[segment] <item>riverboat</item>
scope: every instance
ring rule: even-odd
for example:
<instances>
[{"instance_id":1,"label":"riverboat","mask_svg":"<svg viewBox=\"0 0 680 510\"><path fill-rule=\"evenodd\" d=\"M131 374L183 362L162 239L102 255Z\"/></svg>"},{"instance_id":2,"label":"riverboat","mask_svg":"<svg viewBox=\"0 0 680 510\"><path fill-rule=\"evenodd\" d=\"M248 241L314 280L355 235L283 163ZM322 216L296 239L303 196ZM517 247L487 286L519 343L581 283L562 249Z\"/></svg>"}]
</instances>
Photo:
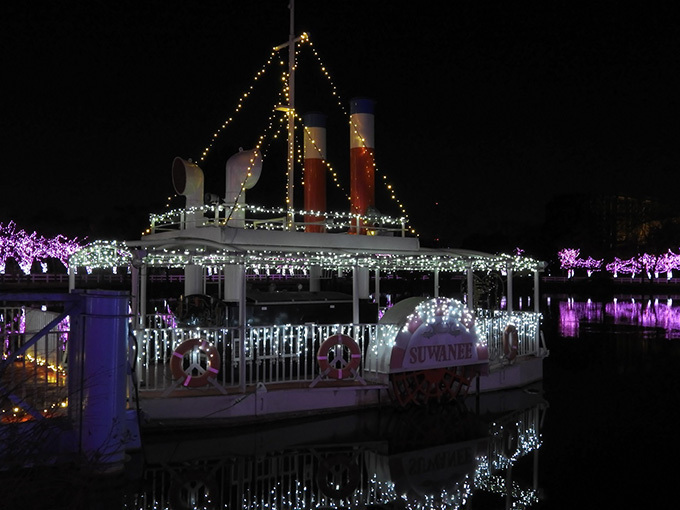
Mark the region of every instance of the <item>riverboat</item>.
<instances>
[{"instance_id":1,"label":"riverboat","mask_svg":"<svg viewBox=\"0 0 680 510\"><path fill-rule=\"evenodd\" d=\"M404 406L451 401L470 392L524 385L542 378L542 358L547 354L540 331L538 276L545 264L530 257L423 247L407 226L406 217L392 218L378 213L375 190L375 110L373 100L358 97L349 101L349 148L350 212L328 212L326 205L326 116L316 112L298 116L294 104L295 46L308 40L308 35L294 36L292 19L289 40L274 50L288 49L287 104L274 108L286 115L288 123L287 184L284 207L266 207L249 203L245 196L267 173L261 146L235 153L226 163L224 195L206 193L204 172L196 162L178 157L172 162L171 175L175 192L186 201L183 208L151 216L150 227L140 240L120 244L92 243L70 258L70 271L101 266L129 268L132 274L131 298L135 349L135 390L145 424L191 424L224 421L231 422L390 404ZM147 282L149 274L160 270L181 272L184 286L169 297L177 304L170 314L150 302ZM303 134L304 210L294 209L295 167L295 123L300 121ZM506 307L479 308L482 294L479 280L491 273L501 278ZM513 278L534 276L533 311L514 311ZM429 289L415 289L402 283L402 293L387 291L394 278L406 274L431 284ZM460 279L457 292L445 292L439 280L454 274Z\"/></svg>"},{"instance_id":2,"label":"riverboat","mask_svg":"<svg viewBox=\"0 0 680 510\"><path fill-rule=\"evenodd\" d=\"M349 101L350 212L338 213L326 210L325 183L326 137L324 116L314 112L299 118L293 106L295 45L307 38L291 35L284 47L289 48L288 104L277 108L288 116L288 186L284 207L264 207L247 202L246 191L257 185L266 164L260 146L235 153L226 163L224 196L205 193L203 169L195 162L175 157L170 168L173 187L186 203L181 209L152 215L148 231L138 240L119 242L95 241L81 248L69 258L69 295L41 295L38 301L64 302L60 312L41 311L44 323L30 340L27 329L1 331L13 343L0 369L6 388L26 372L26 362L35 365L36 387L52 388L40 351L54 356L55 384L69 395L53 405L68 406L77 449L101 460L103 448L112 464L121 462L123 448L139 443L138 423L144 428L230 425L383 406L403 407L450 404L470 394L519 387L541 380L543 359L548 355L540 329L539 278L545 263L520 254L489 254L467 250L424 247L407 227L407 219L379 214L375 199L374 103L367 97ZM102 270L130 271L130 291L76 290L76 272ZM294 139L296 119L301 121L304 134L304 209L294 209ZM514 279L534 277L530 310L515 308ZM161 306L148 283L159 272L180 277L181 287L169 286ZM10 391L11 400L38 421L45 413ZM5 302L36 303L35 296L5 295ZM70 328L62 325L70 316Z\"/></svg>"}]
</instances>

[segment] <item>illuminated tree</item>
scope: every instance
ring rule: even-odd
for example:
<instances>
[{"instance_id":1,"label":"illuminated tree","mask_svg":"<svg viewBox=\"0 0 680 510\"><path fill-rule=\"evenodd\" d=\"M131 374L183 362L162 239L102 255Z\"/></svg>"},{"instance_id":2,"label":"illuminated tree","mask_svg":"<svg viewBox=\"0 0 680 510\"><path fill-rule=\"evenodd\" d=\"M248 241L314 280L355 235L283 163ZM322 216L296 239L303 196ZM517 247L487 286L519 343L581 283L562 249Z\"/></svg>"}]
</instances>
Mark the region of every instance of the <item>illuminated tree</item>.
<instances>
[{"instance_id":1,"label":"illuminated tree","mask_svg":"<svg viewBox=\"0 0 680 510\"><path fill-rule=\"evenodd\" d=\"M619 272L620 272L623 265L623 261L617 257L615 257L614 261L607 264L606 265L605 267L607 271L613 274L614 278L616 278L617 277Z\"/></svg>"},{"instance_id":2,"label":"illuminated tree","mask_svg":"<svg viewBox=\"0 0 680 510\"><path fill-rule=\"evenodd\" d=\"M28 234L23 230L17 230L15 222L11 221L6 225L0 224L0 274L4 274L6 269L6 263L9 258L13 258L17 263L24 274L30 274L33 263L37 261L41 264L43 272L47 270L46 260L51 259L57 259L68 269L68 258L81 247L77 239L69 239L61 235L51 238L40 236L35 232Z\"/></svg>"},{"instance_id":3,"label":"illuminated tree","mask_svg":"<svg viewBox=\"0 0 680 510\"><path fill-rule=\"evenodd\" d=\"M654 255L646 253L639 257L639 262L640 266L644 269L647 275L650 280L652 279L652 273L656 273L656 276L658 276L658 272L656 272L657 262L657 257Z\"/></svg>"},{"instance_id":4,"label":"illuminated tree","mask_svg":"<svg viewBox=\"0 0 680 510\"><path fill-rule=\"evenodd\" d=\"M586 259L579 258L580 253L580 249L566 248L557 253L561 263L561 268L568 270L568 277L574 276L574 270L577 268L586 268L589 277L593 272L601 270L602 263L602 259L593 259L591 256Z\"/></svg>"},{"instance_id":5,"label":"illuminated tree","mask_svg":"<svg viewBox=\"0 0 680 510\"><path fill-rule=\"evenodd\" d=\"M573 276L575 267L578 267L577 262L580 251L579 249L567 248L559 251L558 254L559 260L560 258L561 269L566 269L570 279Z\"/></svg>"}]
</instances>

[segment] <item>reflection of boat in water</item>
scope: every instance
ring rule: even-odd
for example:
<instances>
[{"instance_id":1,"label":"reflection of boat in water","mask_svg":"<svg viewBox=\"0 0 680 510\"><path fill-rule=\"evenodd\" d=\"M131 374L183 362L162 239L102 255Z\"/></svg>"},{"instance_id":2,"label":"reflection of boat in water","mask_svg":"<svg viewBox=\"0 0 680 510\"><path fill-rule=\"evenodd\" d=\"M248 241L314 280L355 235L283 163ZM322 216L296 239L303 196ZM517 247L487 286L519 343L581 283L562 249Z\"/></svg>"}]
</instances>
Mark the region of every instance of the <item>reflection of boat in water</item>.
<instances>
[{"instance_id":1,"label":"reflection of boat in water","mask_svg":"<svg viewBox=\"0 0 680 510\"><path fill-rule=\"evenodd\" d=\"M247 430L233 429L228 437L214 432L151 436L144 446L147 467L144 487L137 499L146 503L138 508L165 507L169 501L173 508L327 508L463 508L479 494L510 498L513 507L523 508L538 501L538 485L526 485L507 477L511 467L523 462L531 463L540 446L539 432L546 406L542 399L523 392L525 407L495 414L490 422L462 406L441 406L398 411L393 409L371 410L329 418L285 423L275 429ZM495 406L486 404L487 413Z\"/></svg>"}]
</instances>

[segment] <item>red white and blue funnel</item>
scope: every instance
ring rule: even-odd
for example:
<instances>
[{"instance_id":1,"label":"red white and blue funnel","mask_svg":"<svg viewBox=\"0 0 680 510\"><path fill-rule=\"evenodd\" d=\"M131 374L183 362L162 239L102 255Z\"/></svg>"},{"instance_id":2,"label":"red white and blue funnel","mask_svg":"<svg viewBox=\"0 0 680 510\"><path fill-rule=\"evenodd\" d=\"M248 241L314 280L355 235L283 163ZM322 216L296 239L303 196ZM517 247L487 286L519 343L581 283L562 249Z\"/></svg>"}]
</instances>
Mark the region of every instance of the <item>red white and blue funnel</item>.
<instances>
[{"instance_id":1,"label":"red white and blue funnel","mask_svg":"<svg viewBox=\"0 0 680 510\"><path fill-rule=\"evenodd\" d=\"M325 162L327 157L326 148L326 115L319 113L310 113L303 116L304 130L304 210L322 213L326 212L326 179ZM323 223L324 219L323 215L305 214L305 232L325 232L325 227ZM320 223L315 225L309 223Z\"/></svg>"},{"instance_id":2,"label":"red white and blue funnel","mask_svg":"<svg viewBox=\"0 0 680 510\"><path fill-rule=\"evenodd\" d=\"M353 214L365 215L368 209L375 206L374 120L374 101L364 98L355 98L350 101L350 191L351 210ZM364 228L356 228L350 229L350 233L366 233Z\"/></svg>"}]
</instances>

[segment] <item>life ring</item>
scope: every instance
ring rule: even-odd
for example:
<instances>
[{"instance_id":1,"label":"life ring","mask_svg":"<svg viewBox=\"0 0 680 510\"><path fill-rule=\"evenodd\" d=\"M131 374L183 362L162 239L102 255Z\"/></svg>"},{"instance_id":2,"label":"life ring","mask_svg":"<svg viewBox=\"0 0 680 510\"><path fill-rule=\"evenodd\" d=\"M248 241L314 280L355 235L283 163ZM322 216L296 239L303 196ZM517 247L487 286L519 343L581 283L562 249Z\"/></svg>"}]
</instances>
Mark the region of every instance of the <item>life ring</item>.
<instances>
[{"instance_id":1,"label":"life ring","mask_svg":"<svg viewBox=\"0 0 680 510\"><path fill-rule=\"evenodd\" d=\"M335 455L321 461L317 474L316 481L319 488L323 494L332 499L343 499L352 495L356 490L360 482L360 478L359 467L356 461L346 455Z\"/></svg>"},{"instance_id":2,"label":"life ring","mask_svg":"<svg viewBox=\"0 0 680 510\"><path fill-rule=\"evenodd\" d=\"M507 360L513 361L516 357L518 353L518 332L516 327L512 324L508 324L503 333L503 343L504 353Z\"/></svg>"},{"instance_id":3,"label":"life ring","mask_svg":"<svg viewBox=\"0 0 680 510\"><path fill-rule=\"evenodd\" d=\"M358 345L351 337L341 334L337 334L331 336L324 341L319 348L317 355L317 361L322 373L334 379L344 379L354 374L361 363L361 353ZM349 361L342 356L335 356L329 363L329 353L332 349L336 353L335 348L339 345L349 350ZM336 365L342 365L340 368Z\"/></svg>"},{"instance_id":4,"label":"life ring","mask_svg":"<svg viewBox=\"0 0 680 510\"><path fill-rule=\"evenodd\" d=\"M200 472L190 472L182 475L171 482L169 490L169 496L170 508L173 510L190 510L201 507L208 510L212 510L218 508L218 503L216 500L220 492L214 479L206 473Z\"/></svg>"},{"instance_id":5,"label":"life ring","mask_svg":"<svg viewBox=\"0 0 680 510\"><path fill-rule=\"evenodd\" d=\"M172 375L174 379L184 379L183 386L188 387L200 387L206 385L210 378L216 377L219 372L219 368L221 364L221 359L217 348L204 339L197 338L188 340L179 345L176 350L172 353L170 361L170 367ZM186 371L184 368L184 359L186 354L191 352L196 348L204 353L208 361L208 365L206 369L196 363L192 363ZM197 376L191 375L195 368L201 373Z\"/></svg>"}]
</instances>

